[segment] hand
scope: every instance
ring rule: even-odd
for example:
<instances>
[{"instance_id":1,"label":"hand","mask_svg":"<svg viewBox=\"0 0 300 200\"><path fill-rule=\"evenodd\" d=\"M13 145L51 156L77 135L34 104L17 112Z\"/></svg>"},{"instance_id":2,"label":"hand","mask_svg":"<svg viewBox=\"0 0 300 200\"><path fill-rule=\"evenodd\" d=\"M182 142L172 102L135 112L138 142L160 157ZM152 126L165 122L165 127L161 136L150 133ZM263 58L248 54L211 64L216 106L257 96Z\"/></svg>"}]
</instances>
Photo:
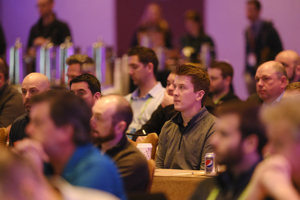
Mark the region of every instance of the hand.
<instances>
[{"instance_id":1,"label":"hand","mask_svg":"<svg viewBox=\"0 0 300 200\"><path fill-rule=\"evenodd\" d=\"M274 155L269 158L263 161L257 166L249 184L248 185L246 191L242 199L263 199L268 196L277 199L300 199L300 198L292 184L291 175L292 171L291 166L288 160L284 157L280 155Z\"/></svg>"},{"instance_id":2,"label":"hand","mask_svg":"<svg viewBox=\"0 0 300 200\"><path fill-rule=\"evenodd\" d=\"M147 136L139 136L138 138L137 136L136 142L139 142L143 141L146 137Z\"/></svg>"},{"instance_id":3,"label":"hand","mask_svg":"<svg viewBox=\"0 0 300 200\"><path fill-rule=\"evenodd\" d=\"M47 154L45 152L41 144L33 140L29 139L24 139L24 140L16 142L14 145L15 145L14 150L19 154L22 156L23 156L29 160L35 168L37 170L42 173L43 173L43 162L49 162L49 158Z\"/></svg>"},{"instance_id":4,"label":"hand","mask_svg":"<svg viewBox=\"0 0 300 200\"><path fill-rule=\"evenodd\" d=\"M174 103L173 100L173 96L170 96L165 89L163 100L162 98L162 102L161 105L163 108Z\"/></svg>"},{"instance_id":5,"label":"hand","mask_svg":"<svg viewBox=\"0 0 300 200\"><path fill-rule=\"evenodd\" d=\"M43 44L47 43L48 40L46 38L42 37L38 37L34 39L33 44L35 46L42 46Z\"/></svg>"}]
</instances>

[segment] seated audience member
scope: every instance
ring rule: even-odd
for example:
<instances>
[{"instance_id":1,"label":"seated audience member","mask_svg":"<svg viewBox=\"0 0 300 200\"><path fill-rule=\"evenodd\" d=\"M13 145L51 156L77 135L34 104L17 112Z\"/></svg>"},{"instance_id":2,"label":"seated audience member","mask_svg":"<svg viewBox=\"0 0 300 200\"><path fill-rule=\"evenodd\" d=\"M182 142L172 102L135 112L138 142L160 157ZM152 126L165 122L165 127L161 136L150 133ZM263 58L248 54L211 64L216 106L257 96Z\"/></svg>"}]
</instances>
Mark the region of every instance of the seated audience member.
<instances>
[{"instance_id":1,"label":"seated audience member","mask_svg":"<svg viewBox=\"0 0 300 200\"><path fill-rule=\"evenodd\" d=\"M156 159L156 167L159 168L182 169L191 169L195 170L204 169L204 162L206 153L212 152L212 148L208 140L215 130L214 126L216 118L211 114L207 110L202 104L208 93L210 82L207 72L200 68L192 65L185 64L177 67L175 71L176 75L174 83L174 88L173 97L175 110L180 111L173 118L165 123L159 136L158 149Z\"/></svg>"},{"instance_id":2,"label":"seated audience member","mask_svg":"<svg viewBox=\"0 0 300 200\"><path fill-rule=\"evenodd\" d=\"M40 163L47 160L53 169L52 174L46 167L47 174L60 176L73 185L97 189L105 191L115 195L121 199L125 199L125 195L123 189L123 185L116 168L112 161L108 157L101 154L98 149L92 145L90 131L91 131L90 124L91 111L86 103L79 97L69 92L63 91L51 90L35 96L31 98L32 106L30 114L30 122L25 130L32 140L28 139L21 141L16 144L16 148L23 154L27 154L39 152L40 158Z\"/></svg>"},{"instance_id":3,"label":"seated audience member","mask_svg":"<svg viewBox=\"0 0 300 200\"><path fill-rule=\"evenodd\" d=\"M97 199L112 200L117 200L118 198L108 193L97 190L72 186L61 178L57 177L50 180L50 185L46 178L43 174L42 171L37 169L34 164L30 162L28 158L18 155L9 149L1 147L0 168L0 187L1 199L12 200L23 200L27 199L34 200L59 200L78 199L93 200Z\"/></svg>"},{"instance_id":4,"label":"seated audience member","mask_svg":"<svg viewBox=\"0 0 300 200\"><path fill-rule=\"evenodd\" d=\"M190 49L191 56L190 57L190 62L199 63L199 54L201 51L201 45L206 44L208 44L211 48L210 56L212 61L215 58L214 43L211 37L205 34L201 17L197 11L195 10L189 10L185 12L184 21L186 34L180 38L180 48L184 50L185 49Z\"/></svg>"},{"instance_id":5,"label":"seated audience member","mask_svg":"<svg viewBox=\"0 0 300 200\"><path fill-rule=\"evenodd\" d=\"M91 58L86 55L79 54L75 54L67 58L66 63L68 66L67 72L66 74L68 78L68 85L70 85L70 81L74 78L80 75L85 74L91 74L95 76L96 76L96 72L95 63L92 58Z\"/></svg>"},{"instance_id":6,"label":"seated audience member","mask_svg":"<svg viewBox=\"0 0 300 200\"><path fill-rule=\"evenodd\" d=\"M272 199L290 199L288 200L300 199L300 194L299 190L300 186L300 166L298 157L300 153L300 142L299 137L300 130L299 126L300 122L300 118L299 95L297 98L287 99L272 107L265 108L262 113L262 119L266 126L267 134L272 151L275 155L272 155L257 166L244 195L243 199L252 200L262 200L268 197Z\"/></svg>"},{"instance_id":7,"label":"seated audience member","mask_svg":"<svg viewBox=\"0 0 300 200\"><path fill-rule=\"evenodd\" d=\"M39 93L46 91L50 89L50 82L48 78L44 75L40 73L29 73L24 79L22 83L22 87L21 87L23 103L25 108L26 114L23 115L16 119L13 123L10 130L9 137L9 146L13 146L16 141L21 140L25 137L27 137L27 135L25 132L25 128L29 122L29 115L31 108L31 103L30 101L31 97Z\"/></svg>"},{"instance_id":8,"label":"seated audience member","mask_svg":"<svg viewBox=\"0 0 300 200\"><path fill-rule=\"evenodd\" d=\"M267 141L265 133L264 127L259 120L259 106L247 103L238 102L240 103L229 104L222 106L218 111L218 115L219 120L216 124L216 131L210 139L215 155L216 164L222 165L226 165L226 171L213 178L201 182L190 199L194 200L205 200L214 195L215 199L228 199L233 200L238 199L246 187L256 166L262 159L262 150Z\"/></svg>"},{"instance_id":9,"label":"seated audience member","mask_svg":"<svg viewBox=\"0 0 300 200\"><path fill-rule=\"evenodd\" d=\"M208 72L210 79L210 91L209 96L213 101L215 104L219 106L225 103L226 103L234 101L240 101L240 99L234 94L233 89L232 83L233 75L233 69L231 65L225 62L222 62L214 61L208 70Z\"/></svg>"},{"instance_id":10,"label":"seated audience member","mask_svg":"<svg viewBox=\"0 0 300 200\"><path fill-rule=\"evenodd\" d=\"M151 115L157 108L161 104L164 94L165 88L163 88L160 82L157 82L155 75L157 71L158 63L157 57L152 49L144 47L137 46L132 48L128 51L129 61L129 73L134 84L138 86L138 87L134 92L129 94L125 97L130 103L133 110L133 120L129 127L127 132L134 133L144 124L150 119Z\"/></svg>"},{"instance_id":11,"label":"seated audience member","mask_svg":"<svg viewBox=\"0 0 300 200\"><path fill-rule=\"evenodd\" d=\"M285 91L283 96L282 99L292 98L296 96L296 95L300 95L300 82L294 82L289 84L285 87Z\"/></svg>"},{"instance_id":12,"label":"seated audience member","mask_svg":"<svg viewBox=\"0 0 300 200\"><path fill-rule=\"evenodd\" d=\"M101 96L101 85L98 79L94 76L90 74L84 74L80 75L71 80L70 84L70 88L74 93L76 95L80 97L87 103L90 108L92 108L96 100L98 100Z\"/></svg>"},{"instance_id":13,"label":"seated audience member","mask_svg":"<svg viewBox=\"0 0 300 200\"><path fill-rule=\"evenodd\" d=\"M141 192L145 191L149 180L149 173L147 161L144 155L128 141L126 134L127 129L132 120L133 113L129 103L124 97L116 95L107 95L98 100L92 108L93 115L90 122L92 129L92 133L94 142L101 150L103 152L114 160L119 169L119 173L123 179L124 185L127 193L137 192Z\"/></svg>"},{"instance_id":14,"label":"seated audience member","mask_svg":"<svg viewBox=\"0 0 300 200\"><path fill-rule=\"evenodd\" d=\"M296 82L300 81L300 58L298 54L294 51L290 50L287 50L279 52L275 58L275 61L280 62L285 68L287 73L287 77L289 81L289 83Z\"/></svg>"},{"instance_id":15,"label":"seated audience member","mask_svg":"<svg viewBox=\"0 0 300 200\"><path fill-rule=\"evenodd\" d=\"M22 102L22 96L18 91L18 90L14 88L10 85L8 81L9 77L9 68L3 59L0 56L0 127L6 127L13 123L14 120L25 113Z\"/></svg>"},{"instance_id":16,"label":"seated audience member","mask_svg":"<svg viewBox=\"0 0 300 200\"><path fill-rule=\"evenodd\" d=\"M255 74L256 88L257 93L250 96L247 100L249 102L257 103L265 105L271 105L275 103L280 101L283 95L285 87L286 87L287 83L287 74L285 69L283 65L278 62L274 61L268 61L259 66Z\"/></svg>"},{"instance_id":17,"label":"seated audience member","mask_svg":"<svg viewBox=\"0 0 300 200\"><path fill-rule=\"evenodd\" d=\"M152 113L151 118L141 127L142 128L135 133L139 135L146 133L146 134L153 133L153 132L158 134L159 135L163 126L165 122L171 119L174 115L178 113L179 112L174 109L173 99L174 85L174 81L176 76L175 72L171 72L168 77L167 80L167 84L164 96L161 105ZM207 109L209 112L213 114L215 109L215 105L214 104L208 96L204 101L203 104ZM143 138L141 135L139 138Z\"/></svg>"}]
</instances>

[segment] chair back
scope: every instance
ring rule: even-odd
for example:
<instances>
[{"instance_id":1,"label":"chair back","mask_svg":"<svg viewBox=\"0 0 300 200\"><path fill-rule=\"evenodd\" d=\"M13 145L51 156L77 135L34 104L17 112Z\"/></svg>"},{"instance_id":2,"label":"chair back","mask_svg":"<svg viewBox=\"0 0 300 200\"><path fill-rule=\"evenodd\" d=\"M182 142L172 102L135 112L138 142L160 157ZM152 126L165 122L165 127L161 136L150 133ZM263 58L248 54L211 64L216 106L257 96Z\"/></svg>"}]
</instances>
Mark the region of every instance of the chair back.
<instances>
[{"instance_id":1,"label":"chair back","mask_svg":"<svg viewBox=\"0 0 300 200\"><path fill-rule=\"evenodd\" d=\"M158 147L158 135L155 133L152 133L148 134L144 140L139 143L151 143L152 145L151 159L154 159L155 160L157 145Z\"/></svg>"},{"instance_id":2,"label":"chair back","mask_svg":"<svg viewBox=\"0 0 300 200\"><path fill-rule=\"evenodd\" d=\"M149 159L148 161L147 159L148 164L149 174L149 180L146 190L149 194L150 192L153 181L155 169L156 164L155 166L155 161L153 159Z\"/></svg>"},{"instance_id":3,"label":"chair back","mask_svg":"<svg viewBox=\"0 0 300 200\"><path fill-rule=\"evenodd\" d=\"M6 146L8 136L8 132L7 132L6 128L0 128L0 145L2 146Z\"/></svg>"}]
</instances>

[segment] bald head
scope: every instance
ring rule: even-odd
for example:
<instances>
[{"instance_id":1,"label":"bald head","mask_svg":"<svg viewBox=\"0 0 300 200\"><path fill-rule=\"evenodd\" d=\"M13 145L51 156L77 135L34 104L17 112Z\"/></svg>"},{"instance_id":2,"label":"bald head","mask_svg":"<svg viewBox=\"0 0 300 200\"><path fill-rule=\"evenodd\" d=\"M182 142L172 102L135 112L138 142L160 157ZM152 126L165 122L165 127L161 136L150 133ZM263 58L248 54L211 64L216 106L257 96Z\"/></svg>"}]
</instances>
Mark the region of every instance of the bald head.
<instances>
[{"instance_id":1,"label":"bald head","mask_svg":"<svg viewBox=\"0 0 300 200\"><path fill-rule=\"evenodd\" d=\"M299 81L300 77L300 58L298 54L294 51L290 50L287 50L279 52L275 58L275 61L280 62L285 68L287 73L287 77L288 77L290 83Z\"/></svg>"},{"instance_id":2,"label":"bald head","mask_svg":"<svg viewBox=\"0 0 300 200\"><path fill-rule=\"evenodd\" d=\"M284 67L281 63L274 61L268 61L259 66L256 73L255 77L256 83L256 89L259 96L265 103L270 104L276 100L283 92L287 84L286 71Z\"/></svg>"},{"instance_id":3,"label":"bald head","mask_svg":"<svg viewBox=\"0 0 300 200\"><path fill-rule=\"evenodd\" d=\"M32 96L42 92L46 91L50 89L50 82L48 78L44 75L40 73L29 73L24 79L22 85L22 93L23 103L27 112L30 112L31 105L29 101Z\"/></svg>"},{"instance_id":4,"label":"bald head","mask_svg":"<svg viewBox=\"0 0 300 200\"><path fill-rule=\"evenodd\" d=\"M103 107L111 108L115 111L114 112L112 116L113 118L113 124L115 124L119 122L120 121L125 121L128 127L132 120L132 110L130 105L128 101L123 97L119 95L115 95L113 94L111 95L107 95L101 98L96 102L98 106L102 103Z\"/></svg>"},{"instance_id":5,"label":"bald head","mask_svg":"<svg viewBox=\"0 0 300 200\"><path fill-rule=\"evenodd\" d=\"M102 148L111 148L121 140L127 129L132 120L133 114L131 107L128 101L124 97L117 95L107 95L97 100L92 109L93 115L91 119L91 124L92 132L94 143L101 143Z\"/></svg>"}]
</instances>

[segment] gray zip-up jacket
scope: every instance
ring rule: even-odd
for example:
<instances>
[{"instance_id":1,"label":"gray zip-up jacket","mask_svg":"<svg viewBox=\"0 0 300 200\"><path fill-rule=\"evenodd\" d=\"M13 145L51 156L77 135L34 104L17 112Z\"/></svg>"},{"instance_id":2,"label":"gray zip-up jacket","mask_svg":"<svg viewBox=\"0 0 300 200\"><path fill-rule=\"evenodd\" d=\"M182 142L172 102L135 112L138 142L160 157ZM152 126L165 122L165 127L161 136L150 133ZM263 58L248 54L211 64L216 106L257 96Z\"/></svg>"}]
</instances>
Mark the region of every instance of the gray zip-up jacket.
<instances>
[{"instance_id":1,"label":"gray zip-up jacket","mask_svg":"<svg viewBox=\"0 0 300 200\"><path fill-rule=\"evenodd\" d=\"M190 121L186 127L183 126L183 120L180 112L170 120L165 123L163 127L159 136L158 149L156 159L155 158L157 168L175 169L198 170L204 170L205 158L205 154L212 152L212 147L208 139L209 139L215 130L215 122L217 118L208 112L204 106Z\"/></svg>"}]
</instances>

